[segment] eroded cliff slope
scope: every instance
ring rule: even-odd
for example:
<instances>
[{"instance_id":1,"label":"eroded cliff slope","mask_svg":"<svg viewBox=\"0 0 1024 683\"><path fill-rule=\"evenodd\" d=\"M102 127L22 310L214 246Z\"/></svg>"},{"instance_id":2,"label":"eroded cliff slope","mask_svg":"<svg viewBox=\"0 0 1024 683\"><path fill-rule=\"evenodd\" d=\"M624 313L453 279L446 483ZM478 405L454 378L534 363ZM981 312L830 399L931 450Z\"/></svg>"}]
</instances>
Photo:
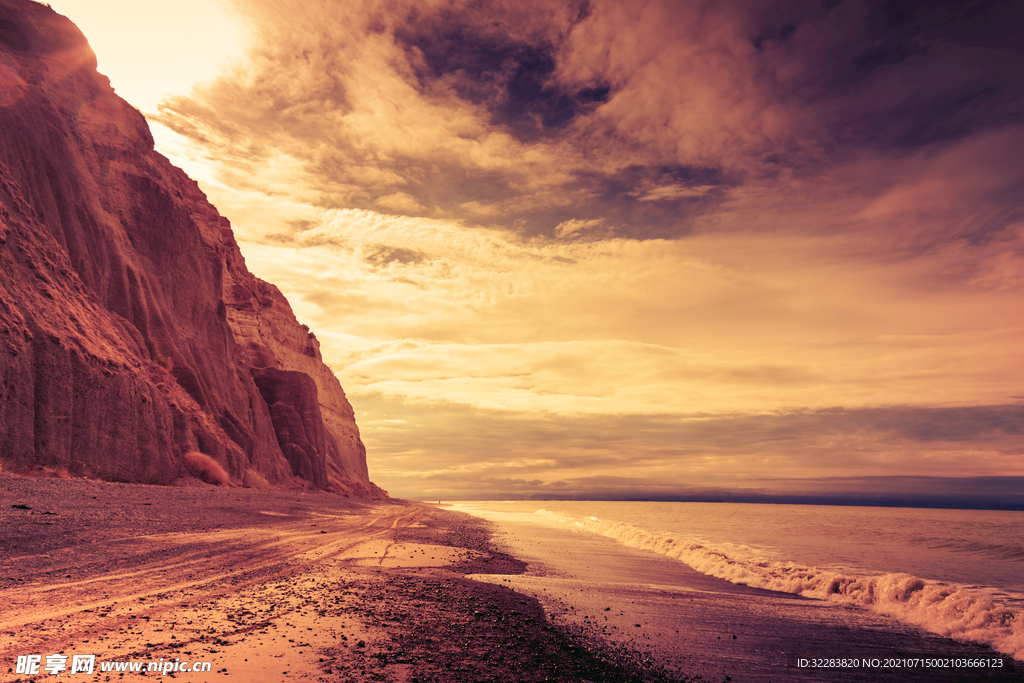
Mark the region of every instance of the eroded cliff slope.
<instances>
[{"instance_id":1,"label":"eroded cliff slope","mask_svg":"<svg viewBox=\"0 0 1024 683\"><path fill-rule=\"evenodd\" d=\"M198 451L215 459L238 485L313 486L366 498L386 495L368 480L365 455L351 407L333 373L322 362L316 338L297 322L281 292L249 273L228 225L193 181L153 149L153 141L143 116L113 93L84 37L69 20L30 0L0 0L0 463L5 469L30 470L45 467L112 480L164 484L187 474L186 453Z\"/></svg>"}]
</instances>

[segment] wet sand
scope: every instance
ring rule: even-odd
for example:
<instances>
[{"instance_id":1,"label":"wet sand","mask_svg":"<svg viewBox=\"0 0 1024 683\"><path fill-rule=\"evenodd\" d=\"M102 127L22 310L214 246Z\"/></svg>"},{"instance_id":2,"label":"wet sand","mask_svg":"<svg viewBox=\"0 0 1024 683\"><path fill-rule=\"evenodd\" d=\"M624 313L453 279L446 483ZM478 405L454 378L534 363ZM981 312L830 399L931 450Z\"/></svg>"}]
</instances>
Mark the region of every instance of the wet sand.
<instances>
[{"instance_id":1,"label":"wet sand","mask_svg":"<svg viewBox=\"0 0 1024 683\"><path fill-rule=\"evenodd\" d=\"M956 642L878 613L853 606L740 585L701 573L683 563L660 554L623 546L612 539L583 531L503 520L491 542L527 562L526 571L507 575L471 575L476 580L498 583L540 600L554 625L577 629L633 651L650 653L665 668L697 680L750 682L797 681L804 683L948 682L1002 680L1023 680L1024 668L1008 656L977 644ZM956 661L999 666L986 670L956 665Z\"/></svg>"},{"instance_id":2,"label":"wet sand","mask_svg":"<svg viewBox=\"0 0 1024 683\"><path fill-rule=\"evenodd\" d=\"M91 654L100 662L211 662L210 672L168 672L174 680L467 682L486 681L569 681L916 680L907 676L838 678L773 661L766 671L744 663L752 652L773 647L771 628L785 629L785 621L770 615L759 620L763 639L750 638L747 589L709 590L697 574L690 589L664 598L674 606L685 592L692 607L636 619L623 604L616 612L622 624L601 619L616 615L584 600L585 588L574 584L573 619L555 615L569 608L565 598L552 597L559 582L495 545L490 524L466 515L401 501L366 503L331 495L198 487L180 488L0 476L0 679L130 681L144 674L118 672L53 676L16 674L18 655ZM665 661L645 645L645 635L669 627L678 632L677 656ZM610 626L626 627L626 621L641 623L649 631L626 638L610 637ZM1016 680L1021 672L1008 669L994 676L934 680ZM819 644L843 635L823 629L807 635ZM714 633L740 633L721 645Z\"/></svg>"}]
</instances>

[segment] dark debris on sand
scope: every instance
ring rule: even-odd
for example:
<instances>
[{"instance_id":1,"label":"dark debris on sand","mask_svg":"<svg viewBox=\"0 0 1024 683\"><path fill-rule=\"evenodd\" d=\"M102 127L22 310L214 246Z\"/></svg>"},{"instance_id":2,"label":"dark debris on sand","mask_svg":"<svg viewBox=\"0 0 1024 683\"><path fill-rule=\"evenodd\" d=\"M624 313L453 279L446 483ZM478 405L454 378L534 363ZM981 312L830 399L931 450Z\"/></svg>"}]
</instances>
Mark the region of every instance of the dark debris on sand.
<instances>
[{"instance_id":1,"label":"dark debris on sand","mask_svg":"<svg viewBox=\"0 0 1024 683\"><path fill-rule=\"evenodd\" d=\"M666 670L646 654L613 647L582 632L571 633L550 624L538 600L510 588L464 578L469 573L515 574L524 572L527 564L495 549L490 543L491 531L487 522L456 513L438 511L437 516L419 527L395 531L395 541L429 543L473 550L480 554L451 568L424 575L422 571L395 573L382 582L363 585L361 622L383 636L368 643L335 647L329 654L324 667L357 680L399 680L421 683L516 681L667 683L689 681L684 676Z\"/></svg>"}]
</instances>

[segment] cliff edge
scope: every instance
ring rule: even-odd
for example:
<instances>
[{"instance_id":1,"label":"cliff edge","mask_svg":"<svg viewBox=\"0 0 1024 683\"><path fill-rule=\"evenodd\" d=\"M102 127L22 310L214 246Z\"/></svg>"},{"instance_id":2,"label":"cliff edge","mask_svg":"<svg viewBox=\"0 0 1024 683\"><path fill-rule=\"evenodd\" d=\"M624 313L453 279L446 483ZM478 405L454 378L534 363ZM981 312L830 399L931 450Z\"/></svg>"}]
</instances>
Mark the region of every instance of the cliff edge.
<instances>
[{"instance_id":1,"label":"cliff edge","mask_svg":"<svg viewBox=\"0 0 1024 683\"><path fill-rule=\"evenodd\" d=\"M322 361L316 337L297 321L281 291L248 272L228 223L207 200L197 184L156 151L145 118L113 92L84 36L66 17L30 0L0 0L0 464L5 470L28 471L49 468L74 475L161 485L192 475L211 478L209 457L221 466L232 485L318 488L367 499L387 496L369 481L363 447L351 407L337 379Z\"/></svg>"}]
</instances>

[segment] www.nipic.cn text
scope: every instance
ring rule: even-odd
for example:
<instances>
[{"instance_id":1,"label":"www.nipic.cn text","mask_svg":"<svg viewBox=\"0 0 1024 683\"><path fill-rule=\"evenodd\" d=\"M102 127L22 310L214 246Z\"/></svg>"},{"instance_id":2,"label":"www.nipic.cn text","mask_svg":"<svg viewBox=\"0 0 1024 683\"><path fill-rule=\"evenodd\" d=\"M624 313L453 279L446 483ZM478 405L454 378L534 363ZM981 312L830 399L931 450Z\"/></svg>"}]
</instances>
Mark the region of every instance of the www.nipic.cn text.
<instances>
[{"instance_id":1,"label":"www.nipic.cn text","mask_svg":"<svg viewBox=\"0 0 1024 683\"><path fill-rule=\"evenodd\" d=\"M83 655L77 654L69 655L59 654L37 655L21 655L17 657L15 674L36 675L47 674L53 676L64 674L92 674L96 672L111 673L157 673L163 675L171 673L188 673L211 672L212 662L194 662L177 660L139 661L109 661L97 662L97 655Z\"/></svg>"}]
</instances>

